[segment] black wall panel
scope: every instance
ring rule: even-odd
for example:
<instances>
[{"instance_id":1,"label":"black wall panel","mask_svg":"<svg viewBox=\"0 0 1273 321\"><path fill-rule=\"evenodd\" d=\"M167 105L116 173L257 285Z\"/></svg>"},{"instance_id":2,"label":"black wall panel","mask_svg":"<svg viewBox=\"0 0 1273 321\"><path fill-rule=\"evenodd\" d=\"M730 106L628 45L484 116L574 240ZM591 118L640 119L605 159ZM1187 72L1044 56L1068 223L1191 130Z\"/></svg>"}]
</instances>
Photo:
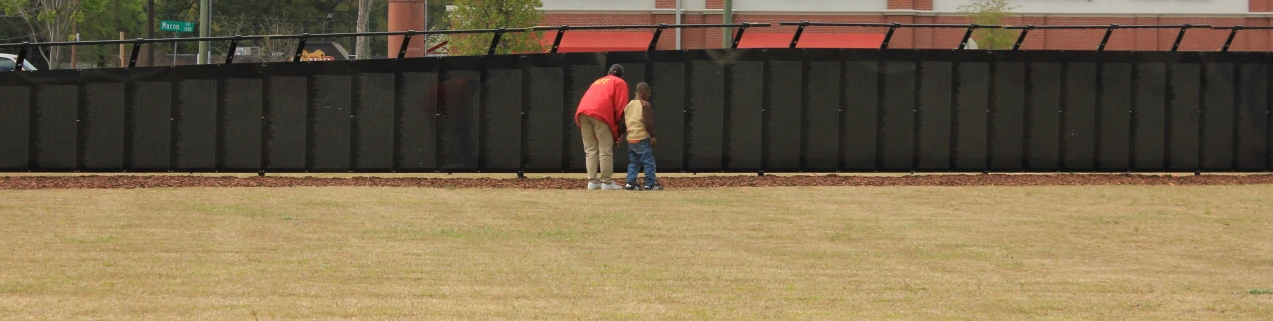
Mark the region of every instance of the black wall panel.
<instances>
[{"instance_id":1,"label":"black wall panel","mask_svg":"<svg viewBox=\"0 0 1273 321\"><path fill-rule=\"evenodd\" d=\"M223 81L224 87L223 104L220 110L220 140L221 144L219 157L220 161L218 168L233 170L246 170L259 169L261 165L262 109L263 100L262 81L258 79L227 79Z\"/></svg>"},{"instance_id":2,"label":"black wall panel","mask_svg":"<svg viewBox=\"0 0 1273 321\"><path fill-rule=\"evenodd\" d=\"M354 159L353 168L360 170L390 170L394 169L395 102L394 95L396 91L395 84L395 74L385 73L363 73L358 75L356 79L357 91L357 100L354 108L355 130L353 134L354 146Z\"/></svg>"},{"instance_id":3,"label":"black wall panel","mask_svg":"<svg viewBox=\"0 0 1273 321\"><path fill-rule=\"evenodd\" d=\"M1205 170L1221 171L1234 168L1234 162L1235 98L1235 74L1234 65L1230 63L1211 63L1205 65L1203 78L1204 82L1202 117L1201 167Z\"/></svg>"},{"instance_id":4,"label":"black wall panel","mask_svg":"<svg viewBox=\"0 0 1273 321\"><path fill-rule=\"evenodd\" d=\"M29 164L30 132L30 108L31 88L22 86L0 86L0 97L5 97L6 105L0 109L0 136L5 138L0 140L0 170L26 170Z\"/></svg>"},{"instance_id":5,"label":"black wall panel","mask_svg":"<svg viewBox=\"0 0 1273 321\"><path fill-rule=\"evenodd\" d=\"M1098 170L1107 171L1125 170L1131 166L1130 159L1132 145L1130 131L1133 99L1132 92L1132 64L1121 63L1101 63L1099 86L1098 130L1097 138L1098 144L1096 160Z\"/></svg>"},{"instance_id":6,"label":"black wall panel","mask_svg":"<svg viewBox=\"0 0 1273 321\"><path fill-rule=\"evenodd\" d=\"M266 165L267 169L300 170L307 169L308 141L309 102L308 95L308 80L303 77L276 77L267 80L269 89L265 94L269 102L269 110L265 113L267 126L266 132L267 156L268 161Z\"/></svg>"},{"instance_id":7,"label":"black wall panel","mask_svg":"<svg viewBox=\"0 0 1273 321\"><path fill-rule=\"evenodd\" d=\"M1135 65L1135 76L1133 92L1135 102L1132 123L1133 162L1132 167L1137 170L1150 171L1163 170L1165 162L1164 151L1166 145L1163 133L1166 128L1166 121L1167 65L1163 63L1140 63Z\"/></svg>"},{"instance_id":8,"label":"black wall panel","mask_svg":"<svg viewBox=\"0 0 1273 321\"><path fill-rule=\"evenodd\" d=\"M483 87L484 92L497 94L485 94L486 99L482 107L482 135L481 170L517 171L521 163L522 119L521 115L522 105L522 74L520 70L514 69L488 69L484 78Z\"/></svg>"},{"instance_id":9,"label":"black wall panel","mask_svg":"<svg viewBox=\"0 0 1273 321\"><path fill-rule=\"evenodd\" d=\"M1175 171L1192 171L1198 168L1199 144L1199 113L1201 77L1200 65L1191 63L1171 64L1169 100L1166 116L1167 131L1164 135L1166 139L1167 169ZM1160 136L1153 133L1138 133L1137 135Z\"/></svg>"},{"instance_id":10,"label":"black wall panel","mask_svg":"<svg viewBox=\"0 0 1273 321\"><path fill-rule=\"evenodd\" d=\"M72 170L77 168L77 147L79 92L79 87L71 85L36 86L36 115L35 119L36 131L33 141L35 145L35 169L44 170Z\"/></svg>"},{"instance_id":11,"label":"black wall panel","mask_svg":"<svg viewBox=\"0 0 1273 321\"><path fill-rule=\"evenodd\" d=\"M1065 125L1061 130L1063 155L1061 155L1063 164L1060 168L1064 170L1071 170L1084 171L1094 169L1097 140L1096 136L1098 95L1098 84L1096 64L1088 62L1068 63L1065 74L1064 111L1061 116Z\"/></svg>"},{"instance_id":12,"label":"black wall panel","mask_svg":"<svg viewBox=\"0 0 1273 321\"><path fill-rule=\"evenodd\" d=\"M1269 102L1268 98L1269 86L1269 65L1261 63L1246 63L1237 68L1239 83L1236 87L1239 92L1239 100L1237 107L1235 120L1236 140L1236 170L1242 171L1263 170L1268 163L1268 136Z\"/></svg>"},{"instance_id":13,"label":"black wall panel","mask_svg":"<svg viewBox=\"0 0 1273 321\"><path fill-rule=\"evenodd\" d=\"M526 134L527 171L556 171L562 169L563 144L568 143L581 144L581 142L564 141L563 128L579 131L570 116L562 117L568 112L573 113L575 105L568 103L563 95L564 74L561 68L529 68L529 97L527 109Z\"/></svg>"},{"instance_id":14,"label":"black wall panel","mask_svg":"<svg viewBox=\"0 0 1273 321\"><path fill-rule=\"evenodd\" d=\"M626 105L639 81L651 84L658 145L654 148L660 171L1059 171L1266 171L1273 165L1268 53L975 51L915 50L761 49L481 56L299 64L283 63L0 74L0 94L8 98L0 120L0 171L198 171L445 172L584 171L582 137L572 117L583 94L613 64L623 64L630 93L620 101ZM623 178L627 157L625 141L613 149L615 178Z\"/></svg>"},{"instance_id":15,"label":"black wall panel","mask_svg":"<svg viewBox=\"0 0 1273 321\"><path fill-rule=\"evenodd\" d=\"M659 139L658 146L654 147L656 163L659 171L679 171L683 169L684 160L685 120L687 94L686 71L684 63L657 62L653 64L652 73L649 77L657 91L651 98L657 137ZM571 141L581 148L581 143L577 140ZM582 151L579 156L582 157Z\"/></svg>"},{"instance_id":16,"label":"black wall panel","mask_svg":"<svg viewBox=\"0 0 1273 321\"><path fill-rule=\"evenodd\" d=\"M179 82L178 103L178 111L176 119L177 133L177 142L176 169L189 170L212 168L216 167L217 143L216 131L217 111L217 88L218 80L188 80Z\"/></svg>"},{"instance_id":17,"label":"black wall panel","mask_svg":"<svg viewBox=\"0 0 1273 321\"><path fill-rule=\"evenodd\" d=\"M1024 63L1014 62L998 62L993 64L993 105L989 116L990 142L988 146L990 155L989 168L993 170L1003 170L1010 171L1021 170L1023 166L1025 128L1026 88L1026 67Z\"/></svg>"},{"instance_id":18,"label":"black wall panel","mask_svg":"<svg viewBox=\"0 0 1273 321\"><path fill-rule=\"evenodd\" d=\"M173 87L171 83L163 82L138 82L133 85L132 101L127 108L132 108L132 117L128 126L132 132L131 138L132 152L130 156L131 166L134 170L161 171L169 169L171 165L172 143L172 131Z\"/></svg>"},{"instance_id":19,"label":"black wall panel","mask_svg":"<svg viewBox=\"0 0 1273 321\"><path fill-rule=\"evenodd\" d=\"M107 169L120 168L124 167L125 126L124 122L125 96L125 83L90 83L85 85L85 99L84 118L81 123L84 131L84 142L80 145L83 150L82 164L85 169Z\"/></svg>"},{"instance_id":20,"label":"black wall panel","mask_svg":"<svg viewBox=\"0 0 1273 321\"><path fill-rule=\"evenodd\" d=\"M840 123L843 119L840 115L841 106L840 79L841 68L839 62L827 61L813 61L808 63L805 79L805 111L803 116L804 148L802 154L805 158L802 168L807 171L831 171L839 168L840 156Z\"/></svg>"},{"instance_id":21,"label":"black wall panel","mask_svg":"<svg viewBox=\"0 0 1273 321\"><path fill-rule=\"evenodd\" d=\"M1062 108L1063 70L1060 63L1050 62L1040 62L1028 64L1028 108L1025 114L1026 136L1026 154L1024 169L1034 171L1055 170L1059 167L1060 154L1059 137L1060 131L1060 116Z\"/></svg>"},{"instance_id":22,"label":"black wall panel","mask_svg":"<svg viewBox=\"0 0 1273 321\"><path fill-rule=\"evenodd\" d=\"M739 61L729 67L730 85L726 116L727 118L726 129L728 133L724 168L751 170L758 170L761 166L762 136L762 110L764 106L764 63L753 61ZM661 119L655 118L656 126L660 126Z\"/></svg>"},{"instance_id":23,"label":"black wall panel","mask_svg":"<svg viewBox=\"0 0 1273 321\"><path fill-rule=\"evenodd\" d=\"M919 134L917 138L918 154L919 158L918 169L923 170L950 170L952 129L952 63L942 61L926 61L920 64L920 77L919 104L917 116Z\"/></svg>"},{"instance_id":24,"label":"black wall panel","mask_svg":"<svg viewBox=\"0 0 1273 321\"><path fill-rule=\"evenodd\" d=\"M864 171L876 170L877 160L877 145L879 129L878 125L879 97L879 62L875 60L849 60L844 63L844 77L843 84L845 111L843 121L844 125L841 144L843 164L842 168L847 170Z\"/></svg>"},{"instance_id":25,"label":"black wall panel","mask_svg":"<svg viewBox=\"0 0 1273 321\"><path fill-rule=\"evenodd\" d=\"M311 140L310 144L309 167L314 170L325 171L346 169L350 168L351 139L351 121L352 97L351 93L352 79L349 75L317 75L310 79L312 85L311 90L312 101L309 107Z\"/></svg>"},{"instance_id":26,"label":"black wall panel","mask_svg":"<svg viewBox=\"0 0 1273 321\"><path fill-rule=\"evenodd\" d=\"M689 170L717 170L723 166L724 146L725 93L724 66L720 63L713 61L692 61L689 87L688 124L686 135L688 154ZM626 148L619 150L626 160Z\"/></svg>"},{"instance_id":27,"label":"black wall panel","mask_svg":"<svg viewBox=\"0 0 1273 321\"><path fill-rule=\"evenodd\" d=\"M882 63L884 70L881 99L882 103L880 118L879 157L877 161L880 169L890 171L901 171L914 169L914 122L916 103L916 62L894 58Z\"/></svg>"},{"instance_id":28,"label":"black wall panel","mask_svg":"<svg viewBox=\"0 0 1273 321\"><path fill-rule=\"evenodd\" d=\"M480 88L482 77L481 71L469 70L447 70L442 74L440 90L442 97L439 112L440 158L441 168L447 170L479 168L480 103Z\"/></svg>"},{"instance_id":29,"label":"black wall panel","mask_svg":"<svg viewBox=\"0 0 1273 321\"><path fill-rule=\"evenodd\" d=\"M955 160L954 169L967 171L976 170L983 170L987 168L988 117L990 108L990 64L983 62L962 62L957 65L957 70L954 75L956 96L954 122L955 147L952 156Z\"/></svg>"},{"instance_id":30,"label":"black wall panel","mask_svg":"<svg viewBox=\"0 0 1273 321\"><path fill-rule=\"evenodd\" d=\"M802 63L798 61L771 61L768 66L770 70L766 85L768 92L766 125L768 137L765 139L768 146L765 158L765 169L772 171L798 171L800 167L801 135L802 131L802 90L803 76Z\"/></svg>"},{"instance_id":31,"label":"black wall panel","mask_svg":"<svg viewBox=\"0 0 1273 321\"><path fill-rule=\"evenodd\" d=\"M416 171L436 169L438 165L438 103L439 87L438 74L434 72L413 72L401 74L399 94L397 125L398 136L397 141L398 150L396 164L399 169Z\"/></svg>"}]
</instances>

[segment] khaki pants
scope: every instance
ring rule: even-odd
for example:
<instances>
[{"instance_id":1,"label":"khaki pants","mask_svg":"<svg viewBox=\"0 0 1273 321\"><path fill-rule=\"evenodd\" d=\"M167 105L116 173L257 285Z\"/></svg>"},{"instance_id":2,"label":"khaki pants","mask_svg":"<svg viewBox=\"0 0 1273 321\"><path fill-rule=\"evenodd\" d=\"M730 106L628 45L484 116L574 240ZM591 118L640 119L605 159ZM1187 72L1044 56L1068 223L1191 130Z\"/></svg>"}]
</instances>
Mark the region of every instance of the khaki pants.
<instances>
[{"instance_id":1,"label":"khaki pants","mask_svg":"<svg viewBox=\"0 0 1273 321\"><path fill-rule=\"evenodd\" d=\"M614 138L608 125L603 121L584 115L579 115L579 122L585 153L586 166L589 182L610 182L613 174L613 160Z\"/></svg>"}]
</instances>

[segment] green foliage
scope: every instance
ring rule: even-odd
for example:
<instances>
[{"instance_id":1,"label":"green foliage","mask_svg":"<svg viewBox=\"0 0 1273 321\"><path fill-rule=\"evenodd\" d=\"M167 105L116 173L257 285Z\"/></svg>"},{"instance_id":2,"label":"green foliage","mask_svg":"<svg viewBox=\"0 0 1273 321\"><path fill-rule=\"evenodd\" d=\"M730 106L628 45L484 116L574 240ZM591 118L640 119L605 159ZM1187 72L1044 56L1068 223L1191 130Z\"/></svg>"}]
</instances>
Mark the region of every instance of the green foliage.
<instances>
[{"instance_id":1,"label":"green foliage","mask_svg":"<svg viewBox=\"0 0 1273 321\"><path fill-rule=\"evenodd\" d=\"M0 0L0 8L14 18L0 19L0 42L40 42L73 40L77 21L81 41L119 39L119 32L124 32L127 38L149 37L147 26L146 0ZM343 32L355 32L358 0L214 0L212 7L212 35L261 34ZM155 38L171 38L174 34L157 30L159 20L199 22L199 0L155 0ZM118 65L119 46L78 46L79 67L114 67ZM430 30L447 29L450 23L445 9L453 0L429 0L428 5L428 24ZM371 0L367 31L387 31L387 0ZM58 50L33 53L31 57L43 69L43 61L55 61L61 69L69 66L69 46ZM387 52L387 37L365 37L371 56L385 56ZM295 45L281 41L244 41L239 47L261 47L264 52ZM173 45L148 45L158 59L173 52ZM355 37L333 39L353 53ZM180 43L178 50L183 54L194 54L196 43ZM223 55L228 48L225 43L214 43L210 47L214 55ZM180 37L193 37L198 33L184 33Z\"/></svg>"},{"instance_id":2,"label":"green foliage","mask_svg":"<svg viewBox=\"0 0 1273 321\"><path fill-rule=\"evenodd\" d=\"M146 25L145 0L113 0L97 10L84 10L84 20L79 24L78 29L82 40L118 39L120 31L124 32L127 38L147 38ZM80 46L78 50L77 59L82 67L88 66L111 67L118 65L118 46ZM150 45L154 48L166 46ZM163 33L156 32L157 37Z\"/></svg>"},{"instance_id":3,"label":"green foliage","mask_svg":"<svg viewBox=\"0 0 1273 321\"><path fill-rule=\"evenodd\" d=\"M450 18L454 30L532 27L542 21L543 17L539 10L542 5L541 0L454 0L455 9ZM527 53L542 52L544 48L540 42L543 32L507 33L503 35L497 49L497 54ZM449 47L452 55L483 55L488 52L493 34L474 34L472 35L459 35L450 37Z\"/></svg>"},{"instance_id":4,"label":"green foliage","mask_svg":"<svg viewBox=\"0 0 1273 321\"><path fill-rule=\"evenodd\" d=\"M1249 290L1250 295L1251 294L1258 295L1262 295L1273 294L1273 289L1267 288L1255 288Z\"/></svg>"},{"instance_id":5,"label":"green foliage","mask_svg":"<svg viewBox=\"0 0 1273 321\"><path fill-rule=\"evenodd\" d=\"M101 12L109 0L0 0L0 8L8 14L21 20L26 27L20 29L27 37L27 41L38 42L63 41L71 40L74 34L73 29L76 23L83 21L87 13ZM39 48L39 55L51 65L57 65L62 59L63 48Z\"/></svg>"},{"instance_id":6,"label":"green foliage","mask_svg":"<svg viewBox=\"0 0 1273 321\"><path fill-rule=\"evenodd\" d=\"M1012 10L1019 7L1008 4L1008 0L976 0L973 3L957 7L959 12L968 14L973 23L981 25L1000 25L1008 16L1012 15ZM1011 48L1020 34L1020 30L994 29L977 29L973 35L980 49L1002 49Z\"/></svg>"}]
</instances>

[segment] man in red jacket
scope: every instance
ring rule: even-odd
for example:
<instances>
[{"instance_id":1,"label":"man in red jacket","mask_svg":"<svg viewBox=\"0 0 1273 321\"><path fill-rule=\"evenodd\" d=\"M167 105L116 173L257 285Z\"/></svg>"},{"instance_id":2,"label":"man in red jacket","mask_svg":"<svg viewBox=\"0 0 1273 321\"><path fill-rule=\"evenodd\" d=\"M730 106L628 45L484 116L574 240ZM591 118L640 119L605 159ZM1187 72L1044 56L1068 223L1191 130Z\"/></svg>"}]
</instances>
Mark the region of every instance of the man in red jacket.
<instances>
[{"instance_id":1,"label":"man in red jacket","mask_svg":"<svg viewBox=\"0 0 1273 321\"><path fill-rule=\"evenodd\" d=\"M580 128L583 141L588 178L587 189L592 190L621 190L622 186L612 181L613 169L613 149L621 138L619 134L626 131L624 123L620 120L625 107L629 100L628 84L622 79L623 67L616 64L610 67L608 75L595 81L583 96L575 114L575 122Z\"/></svg>"}]
</instances>

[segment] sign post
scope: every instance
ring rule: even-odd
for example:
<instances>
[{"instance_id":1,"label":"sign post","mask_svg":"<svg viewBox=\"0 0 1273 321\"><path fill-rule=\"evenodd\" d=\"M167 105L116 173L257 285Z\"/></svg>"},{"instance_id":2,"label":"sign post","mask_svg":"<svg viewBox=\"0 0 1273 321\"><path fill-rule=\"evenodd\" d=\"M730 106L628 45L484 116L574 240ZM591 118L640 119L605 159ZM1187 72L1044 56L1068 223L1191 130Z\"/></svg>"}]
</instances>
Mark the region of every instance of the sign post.
<instances>
[{"instance_id":1,"label":"sign post","mask_svg":"<svg viewBox=\"0 0 1273 321\"><path fill-rule=\"evenodd\" d=\"M161 20L160 27L160 31L170 31L174 33L174 37L179 38L181 33L189 33L194 32L195 25L193 22L173 21ZM178 43L174 41L173 46L171 65L175 66L175 62L177 58L177 47Z\"/></svg>"}]
</instances>

